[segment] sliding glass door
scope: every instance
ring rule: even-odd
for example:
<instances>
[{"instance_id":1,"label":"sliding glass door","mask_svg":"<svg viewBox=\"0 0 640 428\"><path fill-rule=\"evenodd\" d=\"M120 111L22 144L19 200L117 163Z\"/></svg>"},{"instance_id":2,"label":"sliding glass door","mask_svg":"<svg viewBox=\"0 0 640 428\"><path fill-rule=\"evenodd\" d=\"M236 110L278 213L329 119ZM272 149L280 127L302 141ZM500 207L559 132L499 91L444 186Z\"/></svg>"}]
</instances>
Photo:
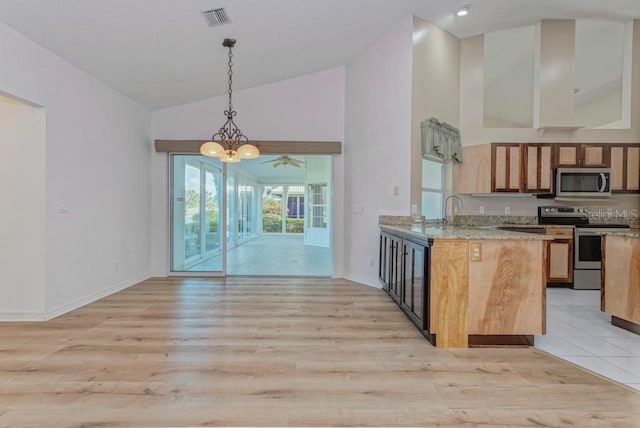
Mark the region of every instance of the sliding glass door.
<instances>
[{"instance_id":1,"label":"sliding glass door","mask_svg":"<svg viewBox=\"0 0 640 428\"><path fill-rule=\"evenodd\" d=\"M170 201L171 222L170 231L171 236L170 273L176 275L209 275L214 276L237 275L319 276L330 276L332 272L331 227L331 158L327 156L309 156L269 155L235 164L222 164L219 159L196 155L172 154L170 158L171 178Z\"/></svg>"},{"instance_id":2,"label":"sliding glass door","mask_svg":"<svg viewBox=\"0 0 640 428\"><path fill-rule=\"evenodd\" d=\"M171 155L172 184L171 195L171 272L193 271L222 272L222 237L221 218L223 198L222 191L222 169L219 160L190 155Z\"/></svg>"}]
</instances>

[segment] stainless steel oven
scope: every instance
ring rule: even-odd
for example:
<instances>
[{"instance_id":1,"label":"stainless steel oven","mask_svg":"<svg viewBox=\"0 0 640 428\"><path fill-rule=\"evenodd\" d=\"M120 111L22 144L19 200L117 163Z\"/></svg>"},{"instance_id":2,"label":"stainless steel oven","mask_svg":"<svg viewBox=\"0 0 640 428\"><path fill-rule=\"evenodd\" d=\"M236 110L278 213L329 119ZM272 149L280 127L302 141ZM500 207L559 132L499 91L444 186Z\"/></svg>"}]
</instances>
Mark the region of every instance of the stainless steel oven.
<instances>
[{"instance_id":1,"label":"stainless steel oven","mask_svg":"<svg viewBox=\"0 0 640 428\"><path fill-rule=\"evenodd\" d=\"M630 227L625 224L616 224L598 225L589 223L589 210L585 208L547 206L540 206L538 210L538 224L555 225L574 225L574 256L573 289L600 289L601 275L601 259L602 233L611 230L617 230Z\"/></svg>"},{"instance_id":2,"label":"stainless steel oven","mask_svg":"<svg viewBox=\"0 0 640 428\"><path fill-rule=\"evenodd\" d=\"M596 198L611 197L611 192L610 180L611 172L611 168L558 168L556 171L555 183L556 197L573 197Z\"/></svg>"},{"instance_id":3,"label":"stainless steel oven","mask_svg":"<svg viewBox=\"0 0 640 428\"><path fill-rule=\"evenodd\" d=\"M602 243L602 233L609 231L613 231L630 227L626 225L599 225L590 224L586 225L576 225L574 235L574 289L600 289L601 277Z\"/></svg>"}]
</instances>

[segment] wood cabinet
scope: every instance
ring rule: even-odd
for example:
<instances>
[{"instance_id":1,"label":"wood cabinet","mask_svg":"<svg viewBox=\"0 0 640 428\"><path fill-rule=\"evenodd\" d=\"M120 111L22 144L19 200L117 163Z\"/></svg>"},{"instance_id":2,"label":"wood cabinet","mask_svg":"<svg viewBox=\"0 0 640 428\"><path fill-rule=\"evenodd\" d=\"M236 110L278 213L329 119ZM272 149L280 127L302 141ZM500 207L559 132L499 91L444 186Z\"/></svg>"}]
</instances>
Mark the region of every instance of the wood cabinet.
<instances>
[{"instance_id":1,"label":"wood cabinet","mask_svg":"<svg viewBox=\"0 0 640 428\"><path fill-rule=\"evenodd\" d=\"M524 170L523 191L530 193L549 193L553 192L553 179L554 157L553 149L551 144L523 144L524 166Z\"/></svg>"},{"instance_id":2,"label":"wood cabinet","mask_svg":"<svg viewBox=\"0 0 640 428\"><path fill-rule=\"evenodd\" d=\"M633 330L634 325L636 334L640 331L640 237L605 235L602 244L603 251L602 256L602 273L601 310L612 315L612 323L621 327Z\"/></svg>"},{"instance_id":3,"label":"wood cabinet","mask_svg":"<svg viewBox=\"0 0 640 428\"><path fill-rule=\"evenodd\" d=\"M544 239L518 240L477 240L428 238L424 235L385 226L381 226L380 245L380 278L386 291L428 340L439 347L497 346L512 345L532 345L534 334L543 334L545 330L545 297L547 245ZM399 301L392 285L395 267L394 254L400 256L402 272ZM394 252L395 244L400 241L400 251Z\"/></svg>"},{"instance_id":4,"label":"wood cabinet","mask_svg":"<svg viewBox=\"0 0 640 428\"><path fill-rule=\"evenodd\" d=\"M425 308L428 307L427 294L423 292L426 289L425 284L428 279L428 247L408 240L403 240L402 248L404 257L403 262L403 292L401 302L401 307L414 323L422 330L426 330Z\"/></svg>"},{"instance_id":5,"label":"wood cabinet","mask_svg":"<svg viewBox=\"0 0 640 428\"><path fill-rule=\"evenodd\" d=\"M492 192L499 192L551 193L553 188L554 153L551 144L527 144L505 143L492 143Z\"/></svg>"},{"instance_id":6,"label":"wood cabinet","mask_svg":"<svg viewBox=\"0 0 640 428\"><path fill-rule=\"evenodd\" d=\"M480 194L509 192L516 193L553 193L554 177L554 167L612 167L612 192L617 193L640 193L640 144L605 144L543 143L490 143L473 146L463 147L464 163L455 166L454 172L457 178L454 191L460 194Z\"/></svg>"},{"instance_id":7,"label":"wood cabinet","mask_svg":"<svg viewBox=\"0 0 640 428\"><path fill-rule=\"evenodd\" d=\"M543 267L546 254L543 240L483 240L481 241L470 241L470 246L480 246L480 260L469 259L468 267L469 275L468 298L468 333L472 344L474 335L524 335L543 334L545 330L545 291L546 278Z\"/></svg>"},{"instance_id":8,"label":"wood cabinet","mask_svg":"<svg viewBox=\"0 0 640 428\"><path fill-rule=\"evenodd\" d=\"M519 192L523 190L523 183L522 179L523 173L523 168L522 145L513 143L492 143L492 158L491 162L492 168L491 180L493 192Z\"/></svg>"},{"instance_id":9,"label":"wood cabinet","mask_svg":"<svg viewBox=\"0 0 640 428\"><path fill-rule=\"evenodd\" d=\"M402 293L402 266L403 262L402 251L402 239L398 237L382 232L380 237L379 278L383 285L383 289L397 302L400 302L400 298Z\"/></svg>"},{"instance_id":10,"label":"wood cabinet","mask_svg":"<svg viewBox=\"0 0 640 428\"><path fill-rule=\"evenodd\" d=\"M409 318L420 330L431 343L435 345L435 337L429 333L429 271L430 261L429 242L421 242L381 231L380 240L379 278L387 294L396 302Z\"/></svg>"},{"instance_id":11,"label":"wood cabinet","mask_svg":"<svg viewBox=\"0 0 640 428\"><path fill-rule=\"evenodd\" d=\"M611 190L615 193L635 193L640 192L640 145L626 144L611 144L610 149L611 183Z\"/></svg>"},{"instance_id":12,"label":"wood cabinet","mask_svg":"<svg viewBox=\"0 0 640 428\"><path fill-rule=\"evenodd\" d=\"M479 145L463 147L462 151L464 162L454 166L455 175L457 179L456 182L455 193L462 194L486 194L492 191L491 187L492 183L491 177L492 165L492 153L491 144L483 144Z\"/></svg>"},{"instance_id":13,"label":"wood cabinet","mask_svg":"<svg viewBox=\"0 0 640 428\"><path fill-rule=\"evenodd\" d=\"M610 164L609 153L609 146L606 144L594 144L554 143L555 151L556 167L608 167Z\"/></svg>"},{"instance_id":14,"label":"wood cabinet","mask_svg":"<svg viewBox=\"0 0 640 428\"><path fill-rule=\"evenodd\" d=\"M553 235L555 239L552 241L548 241L548 253L549 255L546 268L547 272L547 282L552 283L569 283L573 282L573 245L574 247L573 229L569 228L562 228L546 227L546 234Z\"/></svg>"}]
</instances>

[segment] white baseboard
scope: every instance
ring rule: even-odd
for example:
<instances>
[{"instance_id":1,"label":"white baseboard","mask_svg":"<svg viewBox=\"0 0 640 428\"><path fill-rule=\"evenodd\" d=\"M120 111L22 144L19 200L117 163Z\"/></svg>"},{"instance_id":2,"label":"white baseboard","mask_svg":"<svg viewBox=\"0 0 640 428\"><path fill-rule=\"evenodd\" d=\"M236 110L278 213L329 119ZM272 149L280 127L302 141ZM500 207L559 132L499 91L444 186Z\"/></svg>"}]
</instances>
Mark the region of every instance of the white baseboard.
<instances>
[{"instance_id":1,"label":"white baseboard","mask_svg":"<svg viewBox=\"0 0 640 428\"><path fill-rule=\"evenodd\" d=\"M382 286L378 280L370 280L372 279L357 276L349 275L345 275L345 279L365 285L380 289L382 288Z\"/></svg>"},{"instance_id":2,"label":"white baseboard","mask_svg":"<svg viewBox=\"0 0 640 428\"><path fill-rule=\"evenodd\" d=\"M135 278L129 279L103 290L99 291L65 304L53 309L46 311L46 316L45 320L49 320L88 304L127 288L152 277L148 273Z\"/></svg>"},{"instance_id":3,"label":"white baseboard","mask_svg":"<svg viewBox=\"0 0 640 428\"><path fill-rule=\"evenodd\" d=\"M45 321L45 313L37 311L26 311L24 312L0 312L0 322L24 322Z\"/></svg>"},{"instance_id":4,"label":"white baseboard","mask_svg":"<svg viewBox=\"0 0 640 428\"><path fill-rule=\"evenodd\" d=\"M27 322L46 321L57 317L61 315L117 292L150 278L149 274L145 274L138 277L130 279L93 293L65 304L49 310L41 312L34 311L28 312L0 312L0 322Z\"/></svg>"}]
</instances>

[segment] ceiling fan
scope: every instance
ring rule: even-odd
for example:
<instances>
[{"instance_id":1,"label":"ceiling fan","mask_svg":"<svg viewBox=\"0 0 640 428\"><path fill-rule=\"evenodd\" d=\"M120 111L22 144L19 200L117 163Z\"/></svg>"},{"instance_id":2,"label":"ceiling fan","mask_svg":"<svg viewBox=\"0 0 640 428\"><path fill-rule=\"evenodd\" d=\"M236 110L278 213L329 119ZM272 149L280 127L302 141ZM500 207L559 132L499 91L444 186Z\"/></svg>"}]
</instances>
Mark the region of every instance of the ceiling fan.
<instances>
[{"instance_id":1,"label":"ceiling fan","mask_svg":"<svg viewBox=\"0 0 640 428\"><path fill-rule=\"evenodd\" d=\"M287 155L282 155L270 161L261 162L263 163L261 164L272 163L274 168L276 167L289 165L295 167L300 167L304 162L293 158Z\"/></svg>"}]
</instances>

